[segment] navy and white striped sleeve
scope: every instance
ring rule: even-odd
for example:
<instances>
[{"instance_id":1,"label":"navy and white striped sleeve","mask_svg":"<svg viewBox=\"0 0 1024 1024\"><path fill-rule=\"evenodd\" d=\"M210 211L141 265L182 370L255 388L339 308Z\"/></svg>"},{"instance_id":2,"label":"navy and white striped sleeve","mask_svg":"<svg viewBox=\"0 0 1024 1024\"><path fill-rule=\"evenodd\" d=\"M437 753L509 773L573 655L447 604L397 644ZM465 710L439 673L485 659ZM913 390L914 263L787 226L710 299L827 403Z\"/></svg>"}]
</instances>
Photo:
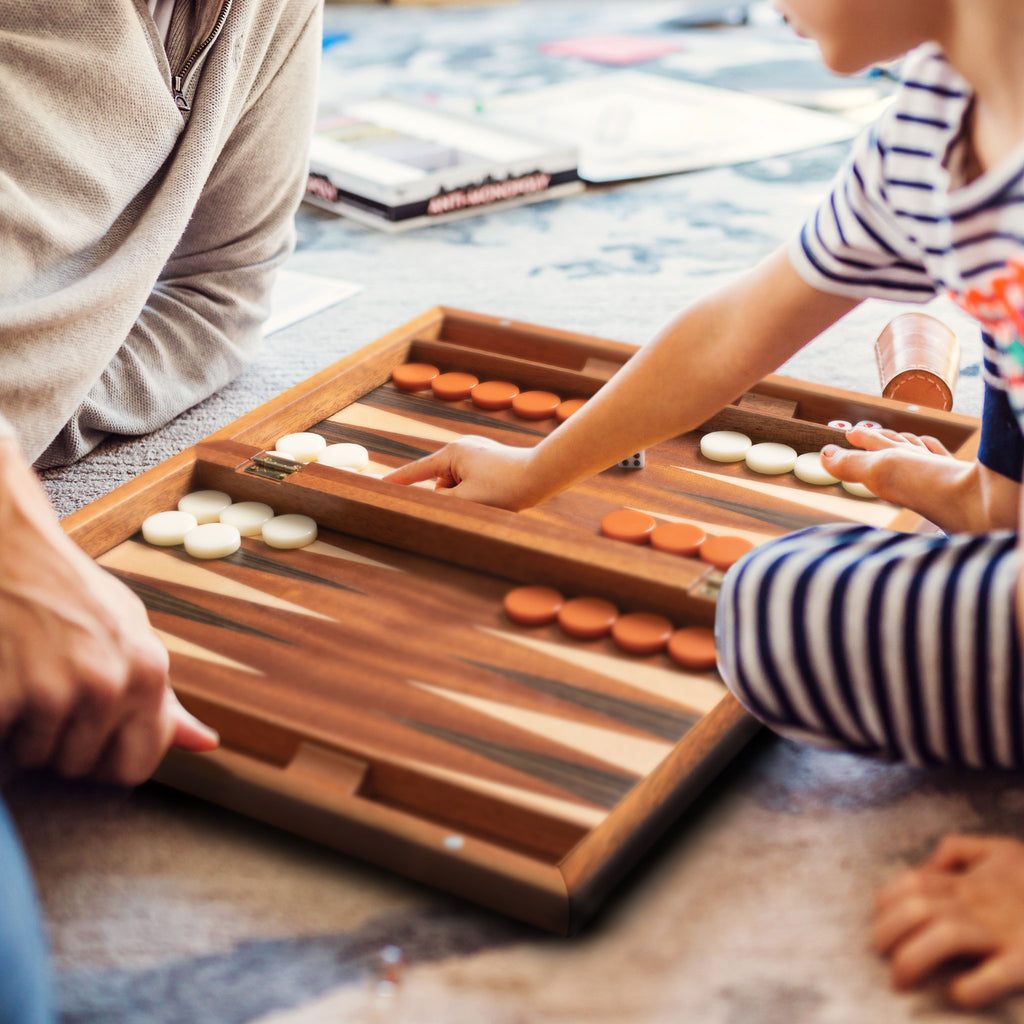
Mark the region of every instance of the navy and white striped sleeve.
<instances>
[{"instance_id":1,"label":"navy and white striped sleeve","mask_svg":"<svg viewBox=\"0 0 1024 1024\"><path fill-rule=\"evenodd\" d=\"M885 144L880 135L885 125L879 124L865 131L856 142L850 157L834 182L831 193L804 225L790 245L790 258L795 268L808 283L819 289L858 298L876 297L923 302L934 296L935 286L915 246L894 214L885 178Z\"/></svg>"},{"instance_id":2,"label":"navy and white striped sleeve","mask_svg":"<svg viewBox=\"0 0 1024 1024\"><path fill-rule=\"evenodd\" d=\"M856 298L874 297L924 303L943 288L941 254L949 248L949 173L946 162L962 131L971 95L939 50L926 45L905 59L902 85L883 115L859 136L830 193L790 244L790 257L795 268L811 286Z\"/></svg>"}]
</instances>

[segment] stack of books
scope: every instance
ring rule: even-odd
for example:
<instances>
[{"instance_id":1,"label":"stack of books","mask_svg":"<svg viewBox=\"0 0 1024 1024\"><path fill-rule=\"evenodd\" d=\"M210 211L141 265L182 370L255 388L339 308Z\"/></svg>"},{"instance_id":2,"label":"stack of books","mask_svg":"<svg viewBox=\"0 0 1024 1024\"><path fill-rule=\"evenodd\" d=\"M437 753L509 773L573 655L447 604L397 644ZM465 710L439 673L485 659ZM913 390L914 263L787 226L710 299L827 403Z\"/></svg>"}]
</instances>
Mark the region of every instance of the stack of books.
<instances>
[{"instance_id":1,"label":"stack of books","mask_svg":"<svg viewBox=\"0 0 1024 1024\"><path fill-rule=\"evenodd\" d=\"M386 97L354 104L328 122L319 124L312 141L306 201L385 231L396 231L581 191L584 187L578 172L578 150L574 143L553 141L473 115L462 116Z\"/></svg>"}]
</instances>

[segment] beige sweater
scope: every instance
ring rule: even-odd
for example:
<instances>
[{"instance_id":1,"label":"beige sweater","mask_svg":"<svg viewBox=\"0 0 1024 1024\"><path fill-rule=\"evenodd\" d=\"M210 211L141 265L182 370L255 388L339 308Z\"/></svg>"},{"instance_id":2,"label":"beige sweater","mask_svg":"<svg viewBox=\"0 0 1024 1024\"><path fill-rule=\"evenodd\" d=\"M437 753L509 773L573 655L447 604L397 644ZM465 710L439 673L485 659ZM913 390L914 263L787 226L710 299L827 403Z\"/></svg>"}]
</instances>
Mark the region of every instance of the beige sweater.
<instances>
[{"instance_id":1,"label":"beige sweater","mask_svg":"<svg viewBox=\"0 0 1024 1024\"><path fill-rule=\"evenodd\" d=\"M87 4L4 0L0 28L0 434L17 435L27 457L42 467L78 459L109 433L141 434L154 429L233 379L258 345L273 275L293 245L293 217L305 181L306 151L314 110L321 31L319 0L197 0L195 11L179 2L166 53L144 0L90 0ZM175 102L174 79L191 66L181 82L187 113ZM219 35L190 66L188 56L219 27Z\"/></svg>"}]
</instances>

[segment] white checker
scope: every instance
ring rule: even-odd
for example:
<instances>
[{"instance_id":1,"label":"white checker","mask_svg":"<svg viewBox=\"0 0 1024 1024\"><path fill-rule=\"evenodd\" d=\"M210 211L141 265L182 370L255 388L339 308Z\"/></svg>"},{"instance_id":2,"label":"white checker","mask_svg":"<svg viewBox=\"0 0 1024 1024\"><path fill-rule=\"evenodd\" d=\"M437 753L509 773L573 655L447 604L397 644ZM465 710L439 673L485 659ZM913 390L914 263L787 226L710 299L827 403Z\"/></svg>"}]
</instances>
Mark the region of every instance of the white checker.
<instances>
[{"instance_id":1,"label":"white checker","mask_svg":"<svg viewBox=\"0 0 1024 1024\"><path fill-rule=\"evenodd\" d=\"M198 525L196 517L188 512L177 510L156 513L146 518L142 524L141 531L144 539L150 544L166 547L180 545L188 531Z\"/></svg>"},{"instance_id":2,"label":"white checker","mask_svg":"<svg viewBox=\"0 0 1024 1024\"><path fill-rule=\"evenodd\" d=\"M842 486L844 490L853 495L860 498L866 498L871 499L877 496L861 483L843 481Z\"/></svg>"},{"instance_id":3,"label":"white checker","mask_svg":"<svg viewBox=\"0 0 1024 1024\"><path fill-rule=\"evenodd\" d=\"M856 423L855 426L858 429L881 429L881 424L875 421L867 420L863 420Z\"/></svg>"},{"instance_id":4,"label":"white checker","mask_svg":"<svg viewBox=\"0 0 1024 1024\"><path fill-rule=\"evenodd\" d=\"M286 549L302 548L317 539L317 523L310 517L299 514L287 514L274 517L263 524L262 536L265 543L273 548Z\"/></svg>"},{"instance_id":5,"label":"white checker","mask_svg":"<svg viewBox=\"0 0 1024 1024\"><path fill-rule=\"evenodd\" d=\"M192 514L196 519L198 524L214 523L218 522L221 511L232 503L231 496L224 492L215 490L201 490L184 495L178 502L178 510Z\"/></svg>"},{"instance_id":6,"label":"white checker","mask_svg":"<svg viewBox=\"0 0 1024 1024\"><path fill-rule=\"evenodd\" d=\"M289 453L289 457L297 461L304 463L315 461L320 451L327 447L327 442L321 435L310 432L299 432L282 436L276 443L276 450L281 453Z\"/></svg>"},{"instance_id":7,"label":"white checker","mask_svg":"<svg viewBox=\"0 0 1024 1024\"><path fill-rule=\"evenodd\" d=\"M803 482L817 486L824 486L833 485L840 482L837 478L827 472L822 463L821 453L811 452L799 455L796 459L793 468L794 475Z\"/></svg>"},{"instance_id":8,"label":"white checker","mask_svg":"<svg viewBox=\"0 0 1024 1024\"><path fill-rule=\"evenodd\" d=\"M700 450L705 457L715 462L730 463L743 461L752 444L751 439L742 433L724 430L711 432L702 436L700 443Z\"/></svg>"},{"instance_id":9,"label":"white checker","mask_svg":"<svg viewBox=\"0 0 1024 1024\"><path fill-rule=\"evenodd\" d=\"M369 465L369 453L364 446L353 443L339 443L328 445L316 454L316 462L335 468L361 471Z\"/></svg>"},{"instance_id":10,"label":"white checker","mask_svg":"<svg viewBox=\"0 0 1024 1024\"><path fill-rule=\"evenodd\" d=\"M833 420L828 423L828 427L846 432L854 428L851 422L843 420Z\"/></svg>"},{"instance_id":11,"label":"white checker","mask_svg":"<svg viewBox=\"0 0 1024 1024\"><path fill-rule=\"evenodd\" d=\"M779 475L792 471L796 462L797 452L790 446L774 442L763 442L750 447L745 456L746 465L753 471L765 475Z\"/></svg>"},{"instance_id":12,"label":"white checker","mask_svg":"<svg viewBox=\"0 0 1024 1024\"><path fill-rule=\"evenodd\" d=\"M257 536L261 534L263 524L275 515L272 507L264 503L252 501L234 503L221 511L219 521L237 528L242 537Z\"/></svg>"},{"instance_id":13,"label":"white checker","mask_svg":"<svg viewBox=\"0 0 1024 1024\"><path fill-rule=\"evenodd\" d=\"M238 550L241 544L241 535L236 527L218 522L201 523L185 534L183 542L186 550L191 556L202 559L214 559L226 557Z\"/></svg>"}]
</instances>

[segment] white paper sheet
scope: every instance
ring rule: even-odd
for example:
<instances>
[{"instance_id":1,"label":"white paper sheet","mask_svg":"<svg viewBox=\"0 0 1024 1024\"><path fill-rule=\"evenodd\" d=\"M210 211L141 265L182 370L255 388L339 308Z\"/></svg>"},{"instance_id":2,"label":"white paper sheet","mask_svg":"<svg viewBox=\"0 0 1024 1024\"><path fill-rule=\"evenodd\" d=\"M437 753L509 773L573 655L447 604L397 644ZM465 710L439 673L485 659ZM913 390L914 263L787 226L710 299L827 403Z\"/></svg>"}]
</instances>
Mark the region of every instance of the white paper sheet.
<instances>
[{"instance_id":1,"label":"white paper sheet","mask_svg":"<svg viewBox=\"0 0 1024 1024\"><path fill-rule=\"evenodd\" d=\"M358 293L363 286L348 281L338 280L285 268L278 272L271 298L271 311L264 328L264 336L269 335L321 311Z\"/></svg>"},{"instance_id":2,"label":"white paper sheet","mask_svg":"<svg viewBox=\"0 0 1024 1024\"><path fill-rule=\"evenodd\" d=\"M494 97L487 112L507 124L576 144L580 151L580 176L591 183L632 179L738 163L780 155L853 138L862 127L855 120L775 101L748 93L721 89L655 75L628 71L546 87L534 92Z\"/></svg>"}]
</instances>

